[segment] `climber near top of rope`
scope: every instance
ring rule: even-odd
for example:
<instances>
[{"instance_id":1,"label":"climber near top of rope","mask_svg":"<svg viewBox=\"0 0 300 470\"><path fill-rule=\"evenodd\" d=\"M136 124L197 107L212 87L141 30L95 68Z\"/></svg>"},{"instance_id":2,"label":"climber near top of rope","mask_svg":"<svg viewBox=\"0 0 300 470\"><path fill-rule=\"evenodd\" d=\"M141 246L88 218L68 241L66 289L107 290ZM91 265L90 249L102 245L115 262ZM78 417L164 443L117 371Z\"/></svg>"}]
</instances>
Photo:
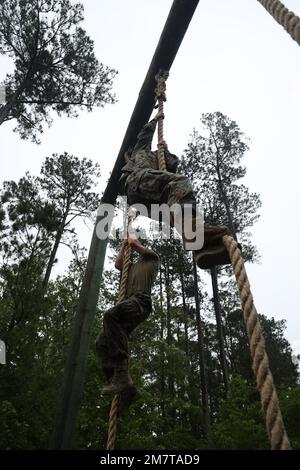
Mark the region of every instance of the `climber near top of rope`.
<instances>
[{"instance_id":1,"label":"climber near top of rope","mask_svg":"<svg viewBox=\"0 0 300 470\"><path fill-rule=\"evenodd\" d=\"M156 152L151 150L151 146L157 122L159 119L163 118L163 114L159 111L153 120L147 123L139 133L137 137L137 141L129 159L122 169L119 191L121 195L126 194L129 206L139 203L144 204L148 210L148 215L152 204L161 204L166 203L169 207L178 204L183 212L181 232L183 242L185 246L192 241L187 235L188 231L185 222L185 208L192 207L193 214L191 224L195 230L196 222L196 217L194 216L196 208L196 198L191 184L189 180L186 176L176 173L178 162L178 157L170 152L164 142L166 171L160 170ZM222 241L222 237L229 233L227 228L223 226L214 226L204 225L204 245L202 249L194 250L194 256L198 266L204 269L217 265L230 263L228 253Z\"/></svg>"},{"instance_id":2,"label":"climber near top of rope","mask_svg":"<svg viewBox=\"0 0 300 470\"><path fill-rule=\"evenodd\" d=\"M122 174L119 181L120 185L119 189L120 194L125 194L127 191L127 186L129 182L128 177L130 174L134 173L135 183L130 185L130 189L133 190L138 187L139 180L139 176L142 176L142 171L146 169L158 170L157 151L152 151L151 146L156 126L158 120L163 117L162 113L158 112L155 117L144 126L137 136L137 141L133 149L129 154L129 160L122 169ZM164 141L164 146L167 172L176 173L178 162L178 157L170 152L169 151L166 143ZM130 198L130 205L133 204L133 200L136 202L142 202L138 198L138 194L136 194ZM149 202L147 198L145 202Z\"/></svg>"}]
</instances>

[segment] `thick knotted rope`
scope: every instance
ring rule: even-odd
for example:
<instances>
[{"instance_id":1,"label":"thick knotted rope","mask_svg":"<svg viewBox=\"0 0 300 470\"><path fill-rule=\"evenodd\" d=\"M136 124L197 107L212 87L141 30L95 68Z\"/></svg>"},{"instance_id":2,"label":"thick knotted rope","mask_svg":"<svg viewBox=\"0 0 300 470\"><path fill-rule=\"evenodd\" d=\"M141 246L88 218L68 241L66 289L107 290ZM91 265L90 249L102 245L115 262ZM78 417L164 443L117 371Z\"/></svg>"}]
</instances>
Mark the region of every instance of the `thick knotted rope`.
<instances>
[{"instance_id":1,"label":"thick knotted rope","mask_svg":"<svg viewBox=\"0 0 300 470\"><path fill-rule=\"evenodd\" d=\"M258 388L260 393L261 401L266 420L266 424L271 443L272 450L288 450L291 448L284 424L280 408L277 394L270 368L261 326L254 303L249 282L241 253L235 240L230 236L227 235L223 237L223 241L229 253L233 269L236 279L238 287L243 311L244 319L249 339L253 370L255 374Z\"/></svg>"},{"instance_id":2,"label":"thick knotted rope","mask_svg":"<svg viewBox=\"0 0 300 470\"><path fill-rule=\"evenodd\" d=\"M169 73L165 71L161 72L156 76L157 84L155 91L155 93L158 103L158 111L161 115L158 121L158 163L160 171L166 171L166 165L164 153L165 144L164 137L164 129L163 125L164 117L164 103L166 100L166 81L168 77Z\"/></svg>"},{"instance_id":3,"label":"thick knotted rope","mask_svg":"<svg viewBox=\"0 0 300 470\"><path fill-rule=\"evenodd\" d=\"M115 395L112 401L109 417L109 423L107 445L106 450L114 450L117 432L117 422L119 403L119 395ZM119 291L119 303L125 300L126 296L126 291L130 262L132 250L129 244L127 244L123 255L122 272ZM127 235L129 235L131 228L131 224L133 219L133 215L129 208L128 214L128 218Z\"/></svg>"},{"instance_id":4,"label":"thick knotted rope","mask_svg":"<svg viewBox=\"0 0 300 470\"><path fill-rule=\"evenodd\" d=\"M127 245L124 252L123 259L122 270L122 274L120 283L119 298L119 302L125 301L127 283L129 267L130 266L131 252L132 252L131 247Z\"/></svg>"},{"instance_id":5,"label":"thick knotted rope","mask_svg":"<svg viewBox=\"0 0 300 470\"><path fill-rule=\"evenodd\" d=\"M285 5L278 0L258 0L265 8L274 18L290 35L300 46L300 18L292 12L285 7Z\"/></svg>"},{"instance_id":6,"label":"thick knotted rope","mask_svg":"<svg viewBox=\"0 0 300 470\"><path fill-rule=\"evenodd\" d=\"M166 167L164 152L165 145L164 138L163 119L164 121L164 101L166 101L166 80L168 77L168 72L161 72L156 76L157 84L155 91L156 98L158 102L158 112L160 112L161 116L158 120L158 162L160 170L165 171ZM109 418L109 424L107 446L107 450L114 450L117 432L117 422L119 403L119 396L115 395L112 401ZM127 244L123 257L122 273L119 294L119 302L125 301L128 274L131 256L131 247ZM129 212L128 217L128 234L129 232L133 216Z\"/></svg>"},{"instance_id":7,"label":"thick knotted rope","mask_svg":"<svg viewBox=\"0 0 300 470\"><path fill-rule=\"evenodd\" d=\"M109 417L109 423L108 436L106 450L114 450L117 432L117 422L119 403L119 395L115 395L112 401Z\"/></svg>"}]
</instances>

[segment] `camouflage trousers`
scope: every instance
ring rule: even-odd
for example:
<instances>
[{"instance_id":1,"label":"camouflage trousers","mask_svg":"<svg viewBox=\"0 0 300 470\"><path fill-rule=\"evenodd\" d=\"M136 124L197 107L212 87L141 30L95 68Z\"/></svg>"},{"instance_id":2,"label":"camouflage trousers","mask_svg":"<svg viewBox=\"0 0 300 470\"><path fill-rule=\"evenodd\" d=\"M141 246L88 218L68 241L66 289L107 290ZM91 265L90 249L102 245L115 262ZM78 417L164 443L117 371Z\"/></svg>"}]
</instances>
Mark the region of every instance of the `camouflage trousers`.
<instances>
[{"instance_id":1,"label":"camouflage trousers","mask_svg":"<svg viewBox=\"0 0 300 470\"><path fill-rule=\"evenodd\" d=\"M129 357L128 346L128 339L131 332L141 323L147 319L151 312L152 308L151 299L149 295L141 292L139 292L124 301L119 303L105 312L103 319L103 327L96 341L96 350L101 363L104 374L107 380L110 380L113 374L115 365L121 360Z\"/></svg>"},{"instance_id":2,"label":"camouflage trousers","mask_svg":"<svg viewBox=\"0 0 300 470\"><path fill-rule=\"evenodd\" d=\"M170 172L151 169L143 169L141 170L130 173L126 180L125 189L129 205L137 203L142 203L149 209L151 204L154 203L160 204L165 203L169 205L169 207L176 203L181 205L186 204L196 205L196 201L192 186L189 180L186 176Z\"/></svg>"}]
</instances>

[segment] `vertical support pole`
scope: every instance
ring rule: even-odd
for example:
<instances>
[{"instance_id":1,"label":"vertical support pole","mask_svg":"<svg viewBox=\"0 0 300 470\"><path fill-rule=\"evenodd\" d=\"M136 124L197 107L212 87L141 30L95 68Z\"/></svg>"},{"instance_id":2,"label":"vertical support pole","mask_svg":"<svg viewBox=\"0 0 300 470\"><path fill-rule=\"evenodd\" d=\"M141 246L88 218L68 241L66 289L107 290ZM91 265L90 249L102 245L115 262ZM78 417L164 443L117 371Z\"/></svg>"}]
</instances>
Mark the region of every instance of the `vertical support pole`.
<instances>
[{"instance_id":1,"label":"vertical support pole","mask_svg":"<svg viewBox=\"0 0 300 470\"><path fill-rule=\"evenodd\" d=\"M98 239L95 228L93 235L89 254L73 328L69 354L65 367L63 383L56 413L50 448L55 449L67 449L71 448L72 437L75 429L83 387L92 324L94 319L105 256L107 241ZM179 48L200 0L174 0L144 81L142 86L118 155L107 186L102 197L102 202L114 205L118 194L118 182L124 162L124 153L135 143L137 134L150 117L155 103L155 99L153 91L155 87L155 77L159 70L170 70ZM97 218L96 225L101 219Z\"/></svg>"},{"instance_id":2,"label":"vertical support pole","mask_svg":"<svg viewBox=\"0 0 300 470\"><path fill-rule=\"evenodd\" d=\"M72 328L71 342L64 372L64 377L57 409L54 422L53 432L50 441L50 449L59 449L61 450L69 448L74 429L77 416L84 382L86 366L92 326L95 315L106 252L107 244L107 240L102 240L98 238L96 232L97 225L96 223L89 253L85 275L82 286L78 305ZM97 223L102 219L98 216Z\"/></svg>"}]
</instances>

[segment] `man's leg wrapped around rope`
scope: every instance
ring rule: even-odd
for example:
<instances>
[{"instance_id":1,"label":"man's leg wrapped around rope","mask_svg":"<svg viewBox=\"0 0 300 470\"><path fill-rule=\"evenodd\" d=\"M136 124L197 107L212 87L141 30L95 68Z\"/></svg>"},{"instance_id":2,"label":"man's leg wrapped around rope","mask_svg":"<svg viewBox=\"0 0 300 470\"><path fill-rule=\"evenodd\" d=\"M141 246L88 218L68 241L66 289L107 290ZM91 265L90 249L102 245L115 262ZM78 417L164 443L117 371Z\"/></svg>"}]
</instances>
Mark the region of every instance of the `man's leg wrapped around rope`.
<instances>
[{"instance_id":1,"label":"man's leg wrapped around rope","mask_svg":"<svg viewBox=\"0 0 300 470\"><path fill-rule=\"evenodd\" d=\"M147 319L150 314L152 309L150 296L143 293L138 293L106 311L103 318L103 328L98 337L96 343L97 352L102 364L102 368L106 378L111 383L103 388L102 393L105 395L121 394L119 414L134 401L138 399L140 395L139 391L133 383L128 370L128 361L129 357L128 346L128 339L131 332L141 323Z\"/></svg>"},{"instance_id":2,"label":"man's leg wrapped around rope","mask_svg":"<svg viewBox=\"0 0 300 470\"><path fill-rule=\"evenodd\" d=\"M96 351L99 358L101 362L102 368L103 373L107 382L110 382L114 374L114 364L111 360L108 348L108 342L105 334L104 329L102 329L96 340Z\"/></svg>"},{"instance_id":3,"label":"man's leg wrapped around rope","mask_svg":"<svg viewBox=\"0 0 300 470\"><path fill-rule=\"evenodd\" d=\"M191 227L193 232L197 229L196 210L196 200L192 185L186 176L170 172L151 169L146 169L131 173L126 182L126 192L129 204L141 203L146 205L150 215L150 208L151 204L161 204L165 203L170 207L176 204L180 205L182 209L182 227L176 227L182 236L185 247L193 241L188 235ZM204 243L201 249L188 248L194 251L194 255L196 262L200 268L207 269L217 265L230 264L230 258L222 240L223 236L229 234L227 227L218 225L217 226L204 224ZM191 221L186 217L184 211L186 206L192 206ZM186 225L190 225L189 230Z\"/></svg>"}]
</instances>

